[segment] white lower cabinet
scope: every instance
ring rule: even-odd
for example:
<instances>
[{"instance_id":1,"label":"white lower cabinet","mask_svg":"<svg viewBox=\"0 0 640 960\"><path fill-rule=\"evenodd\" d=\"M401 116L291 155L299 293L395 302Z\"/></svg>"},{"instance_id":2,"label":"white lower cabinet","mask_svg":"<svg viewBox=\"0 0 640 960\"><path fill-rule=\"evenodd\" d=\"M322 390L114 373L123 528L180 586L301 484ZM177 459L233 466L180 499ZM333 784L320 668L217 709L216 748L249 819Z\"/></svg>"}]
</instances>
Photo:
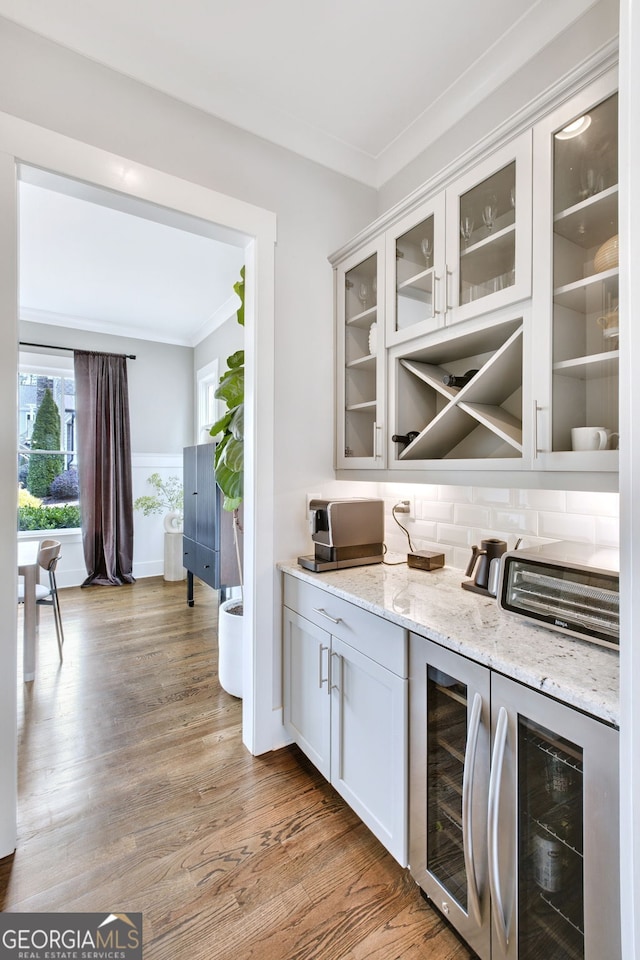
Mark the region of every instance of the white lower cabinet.
<instances>
[{"instance_id":1,"label":"white lower cabinet","mask_svg":"<svg viewBox=\"0 0 640 960\"><path fill-rule=\"evenodd\" d=\"M407 716L408 696L406 632L398 626L296 578L285 576L284 639L284 715L286 728L291 737L401 865L407 865Z\"/></svg>"}]
</instances>

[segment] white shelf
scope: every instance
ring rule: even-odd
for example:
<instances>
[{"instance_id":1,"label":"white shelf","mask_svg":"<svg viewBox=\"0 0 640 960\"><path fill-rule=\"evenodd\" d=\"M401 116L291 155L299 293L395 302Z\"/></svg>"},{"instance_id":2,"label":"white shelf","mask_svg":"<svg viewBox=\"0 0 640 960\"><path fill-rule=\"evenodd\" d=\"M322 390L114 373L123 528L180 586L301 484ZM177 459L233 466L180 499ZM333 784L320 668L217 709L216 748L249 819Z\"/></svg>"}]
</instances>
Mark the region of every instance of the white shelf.
<instances>
[{"instance_id":1,"label":"white shelf","mask_svg":"<svg viewBox=\"0 0 640 960\"><path fill-rule=\"evenodd\" d=\"M619 363L619 351L616 350L554 363L553 368L553 373L577 379L587 380L593 378L600 378L618 375Z\"/></svg>"},{"instance_id":2,"label":"white shelf","mask_svg":"<svg viewBox=\"0 0 640 960\"><path fill-rule=\"evenodd\" d=\"M361 312L346 320L346 326L366 327L377 318L377 305L375 305Z\"/></svg>"},{"instance_id":3,"label":"white shelf","mask_svg":"<svg viewBox=\"0 0 640 960\"><path fill-rule=\"evenodd\" d=\"M375 411L376 405L375 399L370 401L362 402L357 404L347 405L346 410L348 412L358 412Z\"/></svg>"},{"instance_id":4,"label":"white shelf","mask_svg":"<svg viewBox=\"0 0 640 960\"><path fill-rule=\"evenodd\" d=\"M352 361L346 364L346 368L349 370L375 370L376 366L376 355L367 355Z\"/></svg>"},{"instance_id":5,"label":"white shelf","mask_svg":"<svg viewBox=\"0 0 640 960\"><path fill-rule=\"evenodd\" d=\"M515 224L512 224L461 250L460 257L460 269L463 280L470 283L478 284L507 273L513 266L513 262L515 251Z\"/></svg>"},{"instance_id":6,"label":"white shelf","mask_svg":"<svg viewBox=\"0 0 640 960\"><path fill-rule=\"evenodd\" d=\"M459 406L472 416L480 423L513 447L522 454L522 422L501 408L486 404L474 404L463 402Z\"/></svg>"},{"instance_id":7,"label":"white shelf","mask_svg":"<svg viewBox=\"0 0 640 960\"><path fill-rule=\"evenodd\" d=\"M456 397L459 390L448 386L443 383L443 377L447 375L447 371L441 367L419 361L415 361L407 359L401 359L400 363L404 367L416 376L416 377L448 399L452 399Z\"/></svg>"},{"instance_id":8,"label":"white shelf","mask_svg":"<svg viewBox=\"0 0 640 960\"><path fill-rule=\"evenodd\" d=\"M433 294L433 282L434 272L432 267L419 273L398 284L397 289L398 296L402 296L425 303L431 303Z\"/></svg>"},{"instance_id":9,"label":"white shelf","mask_svg":"<svg viewBox=\"0 0 640 960\"><path fill-rule=\"evenodd\" d=\"M618 232L618 187L615 185L603 191L557 213L554 217L554 232L584 249L588 249L600 245Z\"/></svg>"},{"instance_id":10,"label":"white shelf","mask_svg":"<svg viewBox=\"0 0 640 960\"><path fill-rule=\"evenodd\" d=\"M585 304L586 297L588 290L605 281L617 278L619 271L616 267L561 286L554 289L554 302L558 305L580 312L586 313Z\"/></svg>"}]
</instances>

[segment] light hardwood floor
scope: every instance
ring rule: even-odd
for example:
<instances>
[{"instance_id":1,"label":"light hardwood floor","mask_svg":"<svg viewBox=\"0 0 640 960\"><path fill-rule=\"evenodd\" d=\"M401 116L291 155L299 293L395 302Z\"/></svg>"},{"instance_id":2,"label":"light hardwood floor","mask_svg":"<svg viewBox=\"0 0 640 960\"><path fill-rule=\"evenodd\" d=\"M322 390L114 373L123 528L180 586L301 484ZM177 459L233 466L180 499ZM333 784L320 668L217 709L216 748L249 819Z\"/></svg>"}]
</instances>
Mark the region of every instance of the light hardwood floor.
<instances>
[{"instance_id":1,"label":"light hardwood floor","mask_svg":"<svg viewBox=\"0 0 640 960\"><path fill-rule=\"evenodd\" d=\"M42 609L37 681L19 684L19 840L16 855L0 861L0 909L7 911L142 911L145 960L447 960L466 960L471 955L419 894L415 885L295 746L254 759L241 744L241 703L222 691L217 681L215 630L217 594L197 583L195 607L185 605L186 584L150 579L120 588L67 589L60 593L66 639L64 665L59 668L51 611Z\"/></svg>"}]
</instances>

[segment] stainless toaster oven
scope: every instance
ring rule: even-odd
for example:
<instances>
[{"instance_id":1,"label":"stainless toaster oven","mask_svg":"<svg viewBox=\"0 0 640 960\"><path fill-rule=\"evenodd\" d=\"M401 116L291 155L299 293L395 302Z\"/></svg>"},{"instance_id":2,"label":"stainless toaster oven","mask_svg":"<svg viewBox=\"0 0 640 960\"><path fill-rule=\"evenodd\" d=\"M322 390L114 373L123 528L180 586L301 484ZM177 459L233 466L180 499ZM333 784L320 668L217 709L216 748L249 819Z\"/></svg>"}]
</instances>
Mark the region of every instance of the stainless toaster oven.
<instances>
[{"instance_id":1,"label":"stainless toaster oven","mask_svg":"<svg viewBox=\"0 0 640 960\"><path fill-rule=\"evenodd\" d=\"M498 604L504 610L538 624L612 648L619 649L619 557L617 549L593 547L586 544L564 541L556 541L542 546L511 551L503 554L497 593Z\"/></svg>"}]
</instances>

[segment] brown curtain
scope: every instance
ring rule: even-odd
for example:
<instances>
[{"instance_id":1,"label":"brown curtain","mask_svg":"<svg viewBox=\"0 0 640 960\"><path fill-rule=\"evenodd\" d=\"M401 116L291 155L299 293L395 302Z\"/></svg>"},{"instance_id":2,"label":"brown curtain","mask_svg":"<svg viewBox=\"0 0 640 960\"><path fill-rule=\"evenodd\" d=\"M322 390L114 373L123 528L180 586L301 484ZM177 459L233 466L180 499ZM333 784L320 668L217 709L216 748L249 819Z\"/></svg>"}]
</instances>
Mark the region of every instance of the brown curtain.
<instances>
[{"instance_id":1,"label":"brown curtain","mask_svg":"<svg viewBox=\"0 0 640 960\"><path fill-rule=\"evenodd\" d=\"M88 575L83 585L118 585L135 582L132 573L133 547L133 519L128 389L126 357L94 352L74 351L76 394L76 411L79 485L84 555Z\"/></svg>"}]
</instances>

